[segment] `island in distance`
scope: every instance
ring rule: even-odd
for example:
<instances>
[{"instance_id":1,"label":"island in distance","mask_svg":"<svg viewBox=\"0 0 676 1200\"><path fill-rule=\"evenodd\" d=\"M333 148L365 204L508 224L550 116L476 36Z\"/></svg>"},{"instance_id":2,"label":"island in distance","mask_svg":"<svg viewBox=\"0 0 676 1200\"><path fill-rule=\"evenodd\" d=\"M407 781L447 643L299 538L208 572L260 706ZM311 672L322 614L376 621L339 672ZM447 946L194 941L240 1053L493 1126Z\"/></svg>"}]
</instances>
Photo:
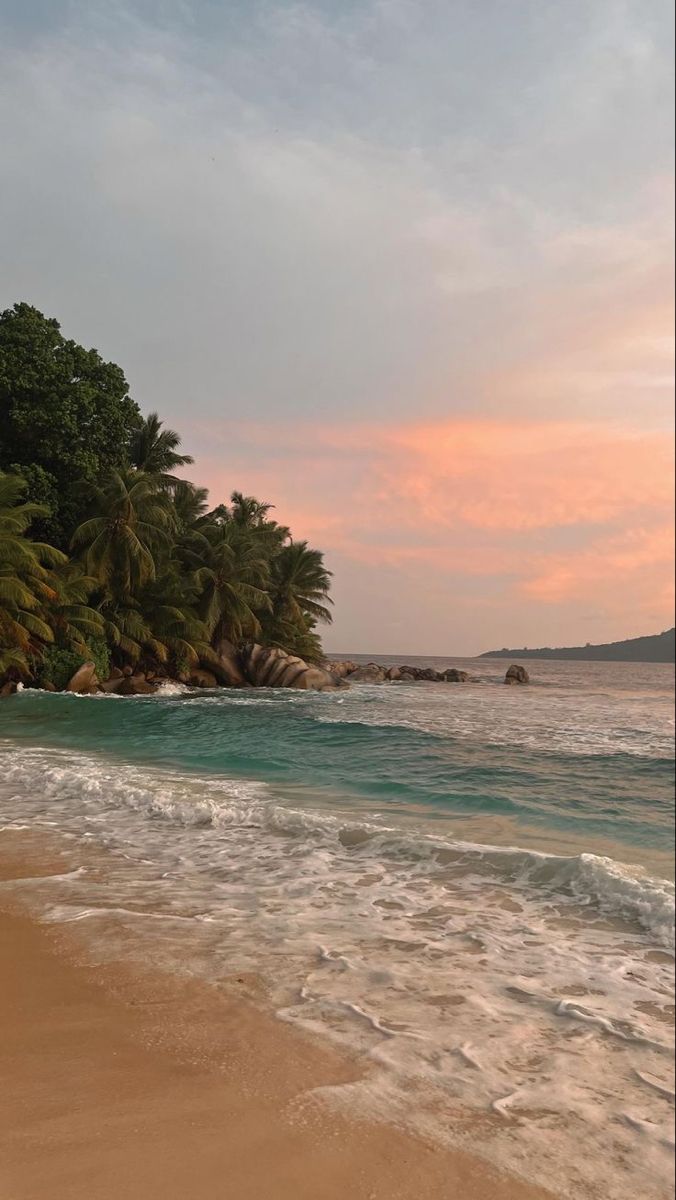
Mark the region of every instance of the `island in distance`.
<instances>
[{"instance_id":1,"label":"island in distance","mask_svg":"<svg viewBox=\"0 0 676 1200\"><path fill-rule=\"evenodd\" d=\"M675 629L672 628L659 634L635 638L604 644L562 648L506 649L488 651L478 657L484 658L492 657L501 658L512 657L588 661L617 661L675 663Z\"/></svg>"}]
</instances>

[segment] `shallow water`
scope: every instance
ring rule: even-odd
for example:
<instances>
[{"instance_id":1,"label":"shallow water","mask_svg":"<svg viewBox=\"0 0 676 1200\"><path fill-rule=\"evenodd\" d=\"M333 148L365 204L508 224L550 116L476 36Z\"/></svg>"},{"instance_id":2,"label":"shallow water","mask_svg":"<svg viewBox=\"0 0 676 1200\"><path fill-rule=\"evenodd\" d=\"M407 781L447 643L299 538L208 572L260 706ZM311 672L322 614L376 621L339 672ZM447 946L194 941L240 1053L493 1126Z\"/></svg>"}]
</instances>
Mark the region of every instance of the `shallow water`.
<instances>
[{"instance_id":1,"label":"shallow water","mask_svg":"<svg viewBox=\"0 0 676 1200\"><path fill-rule=\"evenodd\" d=\"M67 838L73 871L62 878L16 884L49 921L78 921L102 953L116 953L129 934L143 958L217 979L238 972L259 973L280 1016L357 1049L374 1067L366 1082L337 1089L330 1099L409 1124L444 1141L476 1140L479 1119L485 1156L573 1196L667 1196L673 1107L672 1040L673 1000L673 669L659 665L533 662L531 688L505 688L500 661L429 660L430 665L468 665L477 683L364 686L324 695L277 691L195 692L174 688L152 698L74 697L25 692L0 706L0 818L6 827L26 826ZM78 869L86 844L109 849L105 870Z\"/></svg>"}]
</instances>

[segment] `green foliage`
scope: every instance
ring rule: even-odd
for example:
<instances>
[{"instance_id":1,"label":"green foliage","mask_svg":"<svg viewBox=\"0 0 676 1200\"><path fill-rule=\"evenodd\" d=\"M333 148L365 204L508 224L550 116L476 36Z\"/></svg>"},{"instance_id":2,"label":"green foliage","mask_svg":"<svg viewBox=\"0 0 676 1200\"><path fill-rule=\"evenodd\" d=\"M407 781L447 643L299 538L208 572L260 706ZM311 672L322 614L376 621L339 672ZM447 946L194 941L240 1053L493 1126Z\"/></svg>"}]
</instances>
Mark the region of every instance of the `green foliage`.
<instances>
[{"instance_id":1,"label":"green foliage","mask_svg":"<svg viewBox=\"0 0 676 1200\"><path fill-rule=\"evenodd\" d=\"M94 662L98 679L102 681L108 678L110 671L110 651L104 639L94 639L87 645L78 650L60 645L49 645L43 650L36 674L37 681L42 685L49 682L58 690L63 690L80 666L89 661Z\"/></svg>"},{"instance_id":2,"label":"green foliage","mask_svg":"<svg viewBox=\"0 0 676 1200\"><path fill-rule=\"evenodd\" d=\"M21 677L29 676L31 662L42 645L53 640L52 628L44 619L43 605L51 599L50 568L61 566L65 559L59 551L48 545L31 541L26 535L32 522L47 514L42 506L25 502L26 483L20 476L0 474L0 652L3 674L11 669Z\"/></svg>"},{"instance_id":3,"label":"green foliage","mask_svg":"<svg viewBox=\"0 0 676 1200\"><path fill-rule=\"evenodd\" d=\"M191 456L176 453L181 441L179 434L170 429L162 429L162 423L157 413L150 413L131 437L130 460L134 467L148 474L153 474L167 482L173 483L178 482L168 473L177 467L192 464L194 460Z\"/></svg>"},{"instance_id":4,"label":"green foliage","mask_svg":"<svg viewBox=\"0 0 676 1200\"><path fill-rule=\"evenodd\" d=\"M178 652L172 655L172 664L177 678L184 678L188 676L191 669L195 665L185 653Z\"/></svg>"},{"instance_id":5,"label":"green foliage","mask_svg":"<svg viewBox=\"0 0 676 1200\"><path fill-rule=\"evenodd\" d=\"M45 500L52 510L40 532L65 550L71 533L84 514L87 493L86 484L93 484L107 469L126 465L130 440L141 419L137 406L128 395L128 385L119 366L104 362L96 350L88 350L62 336L58 322L45 316L29 304L20 303L0 314L0 471L18 465L31 488L31 499Z\"/></svg>"},{"instance_id":6,"label":"green foliage","mask_svg":"<svg viewBox=\"0 0 676 1200\"><path fill-rule=\"evenodd\" d=\"M104 681L109 677L110 671L110 650L104 638L98 638L90 640L87 647L89 660L94 662L97 676L100 681Z\"/></svg>"},{"instance_id":7,"label":"green foliage","mask_svg":"<svg viewBox=\"0 0 676 1200\"><path fill-rule=\"evenodd\" d=\"M129 597L156 577L156 557L158 552L170 545L169 531L175 523L169 497L158 485L157 479L140 471L129 469L124 471L111 471L103 486L94 489L93 516L77 527L71 540L71 548L82 551L86 570L115 598Z\"/></svg>"},{"instance_id":8,"label":"green foliage","mask_svg":"<svg viewBox=\"0 0 676 1200\"><path fill-rule=\"evenodd\" d=\"M50 683L58 690L63 690L77 670L87 659L86 655L73 650L51 645L44 649L37 674L37 680L40 685Z\"/></svg>"},{"instance_id":9,"label":"green foliage","mask_svg":"<svg viewBox=\"0 0 676 1200\"><path fill-rule=\"evenodd\" d=\"M58 508L58 489L55 477L37 463L24 464L18 463L11 463L8 468L8 472L19 476L25 480L28 495L32 501L43 506L51 513ZM51 518L47 515L34 523L34 528L49 530Z\"/></svg>"},{"instance_id":10,"label":"green foliage","mask_svg":"<svg viewBox=\"0 0 676 1200\"><path fill-rule=\"evenodd\" d=\"M320 552L292 539L290 530L271 517L272 506L239 492L209 511L207 491L171 473L193 461L180 451L180 435L163 427L156 412L142 419L119 368L62 336L58 324L24 303L0 314L0 676L33 678L62 688L84 661L94 660L99 678L107 678L111 664L164 665L179 673L215 663L220 645L256 638L315 662L323 657L316 624L330 621L330 576Z\"/></svg>"}]
</instances>

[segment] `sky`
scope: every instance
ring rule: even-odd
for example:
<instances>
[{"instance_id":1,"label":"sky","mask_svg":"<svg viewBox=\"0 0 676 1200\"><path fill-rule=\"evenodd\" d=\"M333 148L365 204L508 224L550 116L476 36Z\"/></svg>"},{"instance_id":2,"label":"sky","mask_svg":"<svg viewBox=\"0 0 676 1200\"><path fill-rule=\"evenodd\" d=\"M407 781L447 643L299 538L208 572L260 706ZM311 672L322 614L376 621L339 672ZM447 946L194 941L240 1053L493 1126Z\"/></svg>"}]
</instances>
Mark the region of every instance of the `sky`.
<instances>
[{"instance_id":1,"label":"sky","mask_svg":"<svg viewBox=\"0 0 676 1200\"><path fill-rule=\"evenodd\" d=\"M673 102L671 5L664 0L239 0L0 1L0 309L24 299L60 321L64 333L121 365L143 411L158 410L197 460L190 474L220 503L235 488L275 504L277 518L324 551L333 579L335 617L324 643L333 652L470 655L493 647L577 644L655 633L673 624Z\"/></svg>"}]
</instances>

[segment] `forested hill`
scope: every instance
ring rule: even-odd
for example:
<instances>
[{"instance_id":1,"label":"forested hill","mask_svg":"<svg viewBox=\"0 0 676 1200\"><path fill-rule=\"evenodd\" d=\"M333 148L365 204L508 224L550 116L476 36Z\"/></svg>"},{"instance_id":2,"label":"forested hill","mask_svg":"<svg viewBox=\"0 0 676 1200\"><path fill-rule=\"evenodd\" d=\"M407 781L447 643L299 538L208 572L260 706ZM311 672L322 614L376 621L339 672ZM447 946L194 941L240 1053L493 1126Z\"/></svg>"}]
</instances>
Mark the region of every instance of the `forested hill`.
<instances>
[{"instance_id":1,"label":"forested hill","mask_svg":"<svg viewBox=\"0 0 676 1200\"><path fill-rule=\"evenodd\" d=\"M674 663L675 659L675 630L672 628L659 634L604 644L562 648L508 649L495 650L483 653L480 657L491 657L504 658L509 657L588 661L618 661Z\"/></svg>"}]
</instances>

